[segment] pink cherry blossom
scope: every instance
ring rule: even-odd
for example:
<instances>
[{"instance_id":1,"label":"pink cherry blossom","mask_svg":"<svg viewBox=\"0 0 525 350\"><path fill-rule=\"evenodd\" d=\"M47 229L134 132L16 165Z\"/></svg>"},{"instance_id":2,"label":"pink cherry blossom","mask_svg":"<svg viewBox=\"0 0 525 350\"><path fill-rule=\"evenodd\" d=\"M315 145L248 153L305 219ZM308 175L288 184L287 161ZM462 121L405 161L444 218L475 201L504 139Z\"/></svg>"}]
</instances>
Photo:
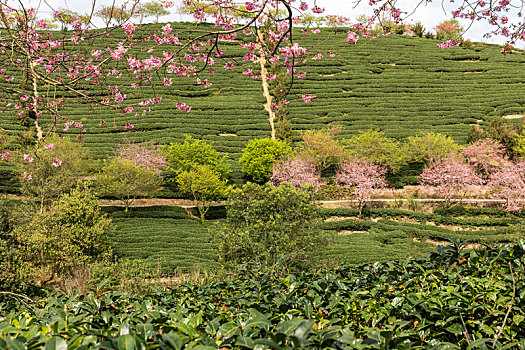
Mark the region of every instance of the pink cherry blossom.
<instances>
[{"instance_id":1,"label":"pink cherry blossom","mask_svg":"<svg viewBox=\"0 0 525 350\"><path fill-rule=\"evenodd\" d=\"M358 41L359 37L360 36L356 33L352 31L349 31L346 40L346 42L351 43L356 43Z\"/></svg>"},{"instance_id":2,"label":"pink cherry blossom","mask_svg":"<svg viewBox=\"0 0 525 350\"><path fill-rule=\"evenodd\" d=\"M491 174L487 185L491 190L492 194L498 198L506 200L505 210L510 211L520 211L523 207L525 203L525 163L521 162L520 163L499 169L498 171Z\"/></svg>"},{"instance_id":3,"label":"pink cherry blossom","mask_svg":"<svg viewBox=\"0 0 525 350\"><path fill-rule=\"evenodd\" d=\"M437 47L443 50L451 47L459 46L460 43L456 40L448 40L442 43L437 45Z\"/></svg>"},{"instance_id":4,"label":"pink cherry blossom","mask_svg":"<svg viewBox=\"0 0 525 350\"><path fill-rule=\"evenodd\" d=\"M4 151L1 152L1 157L2 161L5 161L12 156L11 153Z\"/></svg>"},{"instance_id":5,"label":"pink cherry blossom","mask_svg":"<svg viewBox=\"0 0 525 350\"><path fill-rule=\"evenodd\" d=\"M33 162L34 159L27 154L24 154L23 157L24 161L28 162L30 162L28 163Z\"/></svg>"},{"instance_id":6,"label":"pink cherry blossom","mask_svg":"<svg viewBox=\"0 0 525 350\"><path fill-rule=\"evenodd\" d=\"M466 147L462 152L462 154L465 158L468 164L476 168L482 177L487 178L494 172L501 168L510 166L510 162L505 155L505 147L500 143L488 138L484 139L481 139Z\"/></svg>"},{"instance_id":7,"label":"pink cherry blossom","mask_svg":"<svg viewBox=\"0 0 525 350\"><path fill-rule=\"evenodd\" d=\"M185 104L187 103L177 103L176 106L177 109L182 110L189 112L191 111L191 107L187 105Z\"/></svg>"},{"instance_id":8,"label":"pink cherry blossom","mask_svg":"<svg viewBox=\"0 0 525 350\"><path fill-rule=\"evenodd\" d=\"M303 93L302 98L305 103L309 103L313 101L317 96L313 95L304 94Z\"/></svg>"},{"instance_id":9,"label":"pink cherry blossom","mask_svg":"<svg viewBox=\"0 0 525 350\"><path fill-rule=\"evenodd\" d=\"M299 189L307 187L312 187L317 190L322 184L320 173L316 170L315 166L299 158L275 163L273 167L273 173L270 179L270 183L277 186L283 183L291 184L295 189Z\"/></svg>"},{"instance_id":10,"label":"pink cherry blossom","mask_svg":"<svg viewBox=\"0 0 525 350\"><path fill-rule=\"evenodd\" d=\"M337 172L334 180L336 184L354 189L354 198L358 201L360 212L366 203L370 201L373 189L376 189L386 187L386 182L384 178L386 171L386 169L365 160L351 160L342 164Z\"/></svg>"},{"instance_id":11,"label":"pink cherry blossom","mask_svg":"<svg viewBox=\"0 0 525 350\"><path fill-rule=\"evenodd\" d=\"M460 200L464 196L469 187L476 185L481 185L483 182L480 176L478 176L475 170L461 159L452 156L431 162L431 163L424 168L420 176L421 184L425 186L433 186L445 201L445 205L450 205L453 201Z\"/></svg>"}]
</instances>

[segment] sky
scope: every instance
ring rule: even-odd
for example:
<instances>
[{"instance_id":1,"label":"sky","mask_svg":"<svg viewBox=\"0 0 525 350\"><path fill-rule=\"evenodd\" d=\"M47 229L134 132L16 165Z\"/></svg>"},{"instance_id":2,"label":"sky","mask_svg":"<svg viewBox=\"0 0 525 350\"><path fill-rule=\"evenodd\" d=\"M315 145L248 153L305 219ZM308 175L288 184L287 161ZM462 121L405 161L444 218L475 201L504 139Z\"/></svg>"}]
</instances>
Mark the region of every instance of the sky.
<instances>
[{"instance_id":1,"label":"sky","mask_svg":"<svg viewBox=\"0 0 525 350\"><path fill-rule=\"evenodd\" d=\"M444 10L441 0L435 0L432 2L423 4L417 8L415 12L405 19L404 23L413 23L419 21L423 23L427 30L431 30L439 23L445 20L452 18L451 11L453 8L448 1ZM354 21L357 16L362 14L371 15L372 12L367 0L364 0L357 4L351 0L317 0L317 5L326 8L325 15L332 14L343 15ZM506 42L504 37L483 38L483 34L488 32L492 29L488 24L481 22L476 22L472 23L467 20L460 20L460 24L465 28L470 27L464 34L464 38L479 42L495 43L502 44ZM81 12L87 12L91 10L91 0L45 0L47 3L55 8L68 8L74 11ZM406 12L412 12L420 0L397 0L397 7ZM177 15L175 7L171 9L172 14L161 18L161 22L188 20L192 18ZM44 0L27 0L32 6L36 6L40 3L42 12L46 11L46 7ZM98 0L97 7L102 4L106 5L112 3L108 0ZM520 43L514 46L525 48L525 43ZM181 0L175 0L175 5L180 4Z\"/></svg>"}]
</instances>

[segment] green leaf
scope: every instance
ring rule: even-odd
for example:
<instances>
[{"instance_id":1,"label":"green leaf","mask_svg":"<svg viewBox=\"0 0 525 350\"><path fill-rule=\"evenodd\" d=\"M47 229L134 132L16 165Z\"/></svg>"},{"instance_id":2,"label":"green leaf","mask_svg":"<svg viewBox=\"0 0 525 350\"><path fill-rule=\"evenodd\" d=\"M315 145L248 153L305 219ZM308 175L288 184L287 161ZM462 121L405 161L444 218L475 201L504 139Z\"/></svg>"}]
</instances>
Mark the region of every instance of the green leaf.
<instances>
[{"instance_id":1,"label":"green leaf","mask_svg":"<svg viewBox=\"0 0 525 350\"><path fill-rule=\"evenodd\" d=\"M394 308L396 308L402 304L404 300L404 298L402 297L395 297L392 302L393 303L391 303Z\"/></svg>"},{"instance_id":2,"label":"green leaf","mask_svg":"<svg viewBox=\"0 0 525 350\"><path fill-rule=\"evenodd\" d=\"M275 349L279 350L282 349L279 345L272 341L268 339L257 339L256 341L255 339L255 344L259 345L265 345L271 348L271 349Z\"/></svg>"},{"instance_id":3,"label":"green leaf","mask_svg":"<svg viewBox=\"0 0 525 350\"><path fill-rule=\"evenodd\" d=\"M227 338L232 336L238 334L240 330L240 327L236 324L232 322L227 323L220 326L217 332L220 335L222 335Z\"/></svg>"},{"instance_id":4,"label":"green leaf","mask_svg":"<svg viewBox=\"0 0 525 350\"><path fill-rule=\"evenodd\" d=\"M173 347L175 349L179 350L182 348L183 344L182 338L177 334L175 333L170 333L162 335L162 340L166 343Z\"/></svg>"},{"instance_id":5,"label":"green leaf","mask_svg":"<svg viewBox=\"0 0 525 350\"><path fill-rule=\"evenodd\" d=\"M467 350L475 349L480 347L481 346L491 342L494 339L486 338L480 338L482 339L477 339L473 341L468 345Z\"/></svg>"},{"instance_id":6,"label":"green leaf","mask_svg":"<svg viewBox=\"0 0 525 350\"><path fill-rule=\"evenodd\" d=\"M462 326L460 324L456 323L446 328L447 331L452 333L456 335L460 335L462 334L464 330Z\"/></svg>"},{"instance_id":7,"label":"green leaf","mask_svg":"<svg viewBox=\"0 0 525 350\"><path fill-rule=\"evenodd\" d=\"M121 350L133 350L136 348L135 343L134 337L130 334L126 334L119 337L118 338L118 349Z\"/></svg>"},{"instance_id":8,"label":"green leaf","mask_svg":"<svg viewBox=\"0 0 525 350\"><path fill-rule=\"evenodd\" d=\"M68 347L66 342L63 338L56 336L54 336L46 342L45 346L45 350L67 350Z\"/></svg>"},{"instance_id":9,"label":"green leaf","mask_svg":"<svg viewBox=\"0 0 525 350\"><path fill-rule=\"evenodd\" d=\"M295 330L299 327L304 320L302 318L296 317L291 320L283 321L279 323L276 327L276 329L287 335L292 335Z\"/></svg>"},{"instance_id":10,"label":"green leaf","mask_svg":"<svg viewBox=\"0 0 525 350\"><path fill-rule=\"evenodd\" d=\"M513 320L512 318L514 324L518 325L525 320L525 317L522 315L517 314L513 316Z\"/></svg>"},{"instance_id":11,"label":"green leaf","mask_svg":"<svg viewBox=\"0 0 525 350\"><path fill-rule=\"evenodd\" d=\"M254 340L251 338L242 336L238 336L235 345L238 346L243 346L250 349L253 349L255 345Z\"/></svg>"},{"instance_id":12,"label":"green leaf","mask_svg":"<svg viewBox=\"0 0 525 350\"><path fill-rule=\"evenodd\" d=\"M130 334L129 327L130 326L126 323L123 323L120 328L120 333L118 334L123 335L125 335Z\"/></svg>"},{"instance_id":13,"label":"green leaf","mask_svg":"<svg viewBox=\"0 0 525 350\"><path fill-rule=\"evenodd\" d=\"M21 342L17 339L9 337L6 340L8 348L11 350L24 350L26 349L26 345Z\"/></svg>"}]
</instances>

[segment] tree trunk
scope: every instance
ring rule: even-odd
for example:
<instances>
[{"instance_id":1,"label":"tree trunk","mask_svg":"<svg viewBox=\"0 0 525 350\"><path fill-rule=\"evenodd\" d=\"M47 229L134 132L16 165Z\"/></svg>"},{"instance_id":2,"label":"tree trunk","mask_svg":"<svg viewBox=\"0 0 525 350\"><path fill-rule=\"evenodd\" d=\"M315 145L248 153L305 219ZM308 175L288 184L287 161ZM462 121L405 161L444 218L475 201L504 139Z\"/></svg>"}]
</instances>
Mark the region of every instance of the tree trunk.
<instances>
[{"instance_id":1,"label":"tree trunk","mask_svg":"<svg viewBox=\"0 0 525 350\"><path fill-rule=\"evenodd\" d=\"M259 57L260 66L261 78L263 90L263 94L266 99L265 109L269 115L269 121L271 129L271 139L276 139L275 124L275 113L272 107L272 97L269 92L269 84L267 79L268 73L266 66L266 53L264 52L263 43L264 40L261 32L257 29L257 36L258 38L256 46L260 51L260 59Z\"/></svg>"}]
</instances>

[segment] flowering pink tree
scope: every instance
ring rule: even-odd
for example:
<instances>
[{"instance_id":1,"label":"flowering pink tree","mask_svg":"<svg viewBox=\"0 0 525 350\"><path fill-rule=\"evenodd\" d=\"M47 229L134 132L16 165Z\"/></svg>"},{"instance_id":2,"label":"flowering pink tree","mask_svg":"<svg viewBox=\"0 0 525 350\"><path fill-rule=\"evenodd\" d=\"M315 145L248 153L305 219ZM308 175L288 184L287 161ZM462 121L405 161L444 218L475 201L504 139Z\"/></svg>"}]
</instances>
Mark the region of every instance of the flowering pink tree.
<instances>
[{"instance_id":1,"label":"flowering pink tree","mask_svg":"<svg viewBox=\"0 0 525 350\"><path fill-rule=\"evenodd\" d=\"M386 182L384 176L386 173L386 169L366 160L352 160L341 165L335 177L335 183L345 187L349 187L354 189L354 193L355 199L358 201L359 211L361 215L363 207L370 201L373 189L386 187Z\"/></svg>"},{"instance_id":2,"label":"flowering pink tree","mask_svg":"<svg viewBox=\"0 0 525 350\"><path fill-rule=\"evenodd\" d=\"M270 183L275 186L285 183L291 184L296 189L303 188L309 186L313 187L314 189L318 189L322 184L320 173L316 170L315 166L299 158L280 162L273 165L273 173L270 179Z\"/></svg>"},{"instance_id":3,"label":"flowering pink tree","mask_svg":"<svg viewBox=\"0 0 525 350\"><path fill-rule=\"evenodd\" d=\"M159 152L158 147L145 145L146 144L138 144L131 142L119 145L115 153L118 158L126 161L130 161L136 165L152 171L160 176L167 164L167 158Z\"/></svg>"},{"instance_id":4,"label":"flowering pink tree","mask_svg":"<svg viewBox=\"0 0 525 350\"><path fill-rule=\"evenodd\" d=\"M421 184L427 186L433 186L445 201L445 206L448 207L457 200L461 200L470 186L482 184L482 179L471 166L467 164L461 159L454 157L448 157L431 163L424 168L420 176Z\"/></svg>"},{"instance_id":5,"label":"flowering pink tree","mask_svg":"<svg viewBox=\"0 0 525 350\"><path fill-rule=\"evenodd\" d=\"M499 169L498 171L491 174L490 179L487 185L491 190L492 194L499 198L506 200L506 204L505 209L508 211L520 211L522 208L525 201L525 163L522 162L515 165Z\"/></svg>"},{"instance_id":6,"label":"flowering pink tree","mask_svg":"<svg viewBox=\"0 0 525 350\"><path fill-rule=\"evenodd\" d=\"M500 143L488 138L481 139L465 148L462 152L462 154L465 158L468 164L474 167L484 179L488 179L492 173L504 167L508 167L512 164L505 156L505 147Z\"/></svg>"}]
</instances>

